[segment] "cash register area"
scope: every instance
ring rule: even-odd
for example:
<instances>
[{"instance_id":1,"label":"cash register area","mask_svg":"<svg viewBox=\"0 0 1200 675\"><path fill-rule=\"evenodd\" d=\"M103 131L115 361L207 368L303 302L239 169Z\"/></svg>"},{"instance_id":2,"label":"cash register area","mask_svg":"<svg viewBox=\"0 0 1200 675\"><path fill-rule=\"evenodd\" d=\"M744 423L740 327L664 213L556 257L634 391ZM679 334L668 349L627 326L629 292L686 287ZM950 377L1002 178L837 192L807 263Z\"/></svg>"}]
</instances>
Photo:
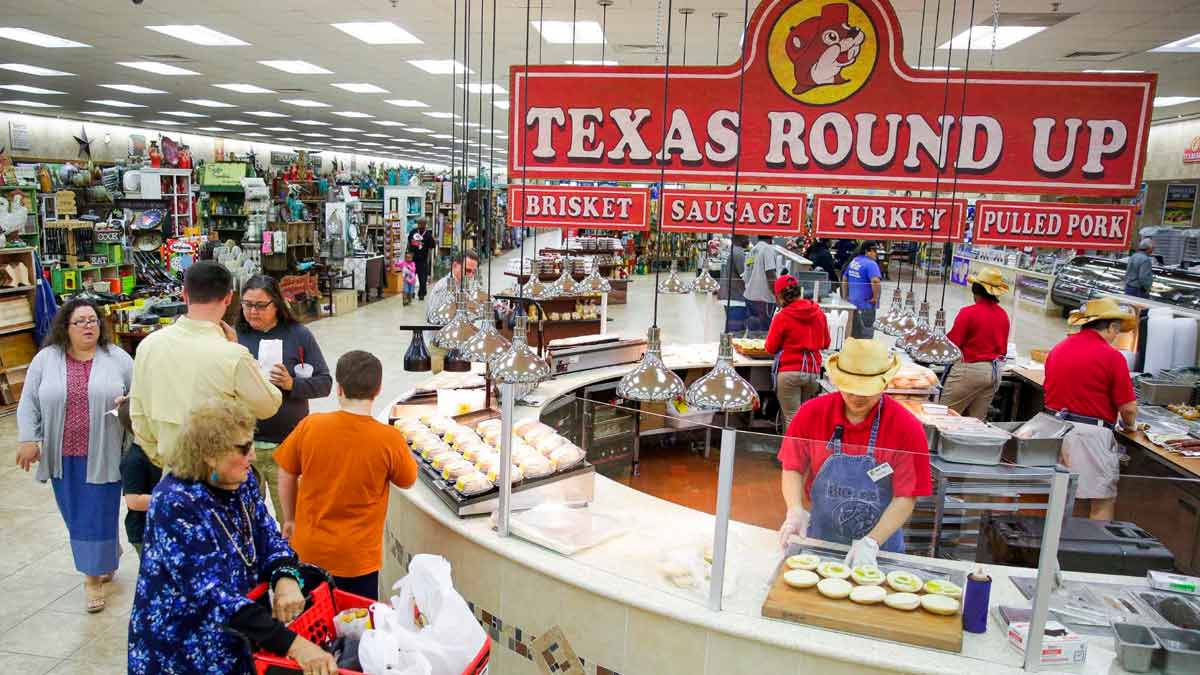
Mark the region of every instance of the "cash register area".
<instances>
[{"instance_id":1,"label":"cash register area","mask_svg":"<svg viewBox=\"0 0 1200 675\"><path fill-rule=\"evenodd\" d=\"M127 543L103 614L86 615L81 576L74 569L65 529L49 484L39 484L13 464L17 434L15 416L0 418L0 458L0 632L0 673L118 674L126 671L126 631L138 570L137 556ZM323 319L309 325L330 364L346 351L366 348L381 358L385 365L384 388L377 404L381 407L429 376L425 373L406 373L400 365L410 337L395 326L425 322L423 302L404 307L399 296L366 306L348 315ZM636 490L700 511L712 511L716 497L718 452L700 453L704 435L663 435L663 439L643 444L638 475L618 479ZM739 447L732 509L738 521L771 529L777 528L786 511L779 493L779 470L773 459L775 449L766 442ZM666 309L658 314L664 345L717 343L724 321L724 302L713 296L686 295L660 298ZM1031 348L1048 349L1065 336L1066 321L1031 308L1005 306L1013 315L1011 337L1020 355L1028 355ZM636 276L630 285L627 304L609 306L608 332L633 337L644 336L652 318L653 276ZM969 289L951 284L946 292L947 323L971 300ZM509 261L520 255L519 249L495 260L491 272L495 290L511 286L511 279L502 274ZM540 232L537 247L556 246L558 232ZM335 397L313 401L314 412L336 409ZM940 302L941 284L939 279L928 288L932 307ZM893 267L882 297L890 301L898 272ZM916 289L918 302L925 290L918 275ZM774 429L754 427L768 440ZM903 284L908 287L907 266Z\"/></svg>"}]
</instances>

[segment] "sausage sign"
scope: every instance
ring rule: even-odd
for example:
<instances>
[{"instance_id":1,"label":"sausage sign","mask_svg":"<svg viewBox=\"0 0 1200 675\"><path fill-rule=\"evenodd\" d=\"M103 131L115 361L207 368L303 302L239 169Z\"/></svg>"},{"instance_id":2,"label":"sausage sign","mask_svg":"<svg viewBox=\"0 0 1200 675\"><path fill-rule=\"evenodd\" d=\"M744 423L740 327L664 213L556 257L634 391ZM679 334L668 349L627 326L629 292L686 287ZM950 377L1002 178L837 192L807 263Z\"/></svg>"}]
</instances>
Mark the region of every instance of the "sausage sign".
<instances>
[{"instance_id":1,"label":"sausage sign","mask_svg":"<svg viewBox=\"0 0 1200 675\"><path fill-rule=\"evenodd\" d=\"M801 236L805 215L806 195L798 193L739 192L735 203L733 192L722 191L686 190L665 189L662 196L663 210L662 227L663 231L714 233L730 233L734 231L736 209L736 232L748 235Z\"/></svg>"},{"instance_id":2,"label":"sausage sign","mask_svg":"<svg viewBox=\"0 0 1200 675\"><path fill-rule=\"evenodd\" d=\"M915 70L904 59L899 20L889 0L761 0L747 27L745 60L728 66L672 66L665 112L662 67L530 66L513 66L510 73L511 92L509 175L516 179L657 181L663 168L668 182L731 183L737 171L742 183L933 191L946 190L956 174L958 191L1107 196L1133 196L1139 189L1156 84L1155 74L976 72L946 71ZM745 71L743 114L738 113L739 76Z\"/></svg>"}]
</instances>

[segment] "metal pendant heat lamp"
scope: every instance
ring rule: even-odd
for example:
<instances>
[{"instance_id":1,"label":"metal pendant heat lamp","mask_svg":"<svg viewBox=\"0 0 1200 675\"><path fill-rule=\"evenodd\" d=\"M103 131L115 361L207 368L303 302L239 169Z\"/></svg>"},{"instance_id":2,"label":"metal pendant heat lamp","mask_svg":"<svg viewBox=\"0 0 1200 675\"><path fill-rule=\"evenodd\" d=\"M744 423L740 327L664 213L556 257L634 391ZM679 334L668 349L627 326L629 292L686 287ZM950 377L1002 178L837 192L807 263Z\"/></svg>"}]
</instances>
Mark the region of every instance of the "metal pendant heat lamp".
<instances>
[{"instance_id":1,"label":"metal pendant heat lamp","mask_svg":"<svg viewBox=\"0 0 1200 675\"><path fill-rule=\"evenodd\" d=\"M619 397L630 400L641 401L667 401L682 395L684 391L684 385L680 377L666 367L661 358L661 344L660 329L656 326L650 326L647 335L647 348L643 358L634 369L621 378L616 390Z\"/></svg>"},{"instance_id":2,"label":"metal pendant heat lamp","mask_svg":"<svg viewBox=\"0 0 1200 675\"><path fill-rule=\"evenodd\" d=\"M692 287L695 292L705 294L710 294L718 291L720 287L719 282L711 276L708 267L708 259L706 255L701 264L701 273L695 280Z\"/></svg>"},{"instance_id":3,"label":"metal pendant heat lamp","mask_svg":"<svg viewBox=\"0 0 1200 675\"><path fill-rule=\"evenodd\" d=\"M462 356L469 361L487 363L502 355L511 346L510 342L499 333L491 320L485 320L475 334L468 339L461 348Z\"/></svg>"},{"instance_id":4,"label":"metal pendant heat lamp","mask_svg":"<svg viewBox=\"0 0 1200 675\"><path fill-rule=\"evenodd\" d=\"M491 307L491 297L477 278L469 278L466 283L466 290L468 305L468 313L473 317L482 317L488 314Z\"/></svg>"},{"instance_id":5,"label":"metal pendant heat lamp","mask_svg":"<svg viewBox=\"0 0 1200 675\"><path fill-rule=\"evenodd\" d=\"M948 339L945 332L945 314L943 308L938 308L930 337L913 350L909 352L915 361L926 364L947 365L958 361L963 357L960 348Z\"/></svg>"},{"instance_id":6,"label":"metal pendant heat lamp","mask_svg":"<svg viewBox=\"0 0 1200 675\"><path fill-rule=\"evenodd\" d=\"M902 309L902 293L898 285L894 290L893 297L888 311L882 319L877 319L876 324L876 328L888 335L896 336L896 330L895 323L898 319Z\"/></svg>"},{"instance_id":7,"label":"metal pendant heat lamp","mask_svg":"<svg viewBox=\"0 0 1200 675\"><path fill-rule=\"evenodd\" d=\"M550 375L550 366L527 343L528 317L519 313L515 318L513 332L513 339L510 347L489 364L494 379L502 384L535 383L547 379Z\"/></svg>"},{"instance_id":8,"label":"metal pendant heat lamp","mask_svg":"<svg viewBox=\"0 0 1200 675\"><path fill-rule=\"evenodd\" d=\"M916 324L915 300L913 291L910 289L907 293L904 305L898 313L897 318L891 323L893 330L890 334L899 338L911 330L915 328Z\"/></svg>"},{"instance_id":9,"label":"metal pendant heat lamp","mask_svg":"<svg viewBox=\"0 0 1200 675\"><path fill-rule=\"evenodd\" d=\"M432 368L431 359L423 338L423 328L415 327L401 327L405 328L411 328L413 335L409 346L403 358L403 369L408 372L429 372Z\"/></svg>"},{"instance_id":10,"label":"metal pendant heat lamp","mask_svg":"<svg viewBox=\"0 0 1200 675\"><path fill-rule=\"evenodd\" d=\"M429 315L429 319L432 324L439 326L443 326L449 323L456 315L458 307L455 294L445 294L446 299L441 305L435 305Z\"/></svg>"},{"instance_id":11,"label":"metal pendant heat lamp","mask_svg":"<svg viewBox=\"0 0 1200 675\"><path fill-rule=\"evenodd\" d=\"M559 277L550 285L553 295L557 297L568 297L576 294L578 284L574 279L571 272L571 259L565 256L562 261L562 271Z\"/></svg>"},{"instance_id":12,"label":"metal pendant heat lamp","mask_svg":"<svg viewBox=\"0 0 1200 675\"><path fill-rule=\"evenodd\" d=\"M435 345L448 350L460 349L477 331L468 314L467 294L461 291L456 294L455 306L456 310L455 316L438 331L433 340Z\"/></svg>"},{"instance_id":13,"label":"metal pendant heat lamp","mask_svg":"<svg viewBox=\"0 0 1200 675\"><path fill-rule=\"evenodd\" d=\"M577 285L577 292L585 294L601 294L611 292L612 288L611 283L605 278L600 275L598 262L593 261L591 270L587 276Z\"/></svg>"},{"instance_id":14,"label":"metal pendant heat lamp","mask_svg":"<svg viewBox=\"0 0 1200 675\"><path fill-rule=\"evenodd\" d=\"M658 283L658 292L669 294L682 294L691 293L692 287L680 278L677 271L677 264L672 261L669 276Z\"/></svg>"},{"instance_id":15,"label":"metal pendant heat lamp","mask_svg":"<svg viewBox=\"0 0 1200 675\"><path fill-rule=\"evenodd\" d=\"M922 301L920 309L916 314L914 327L900 335L894 346L908 353L929 338L931 334L929 320L929 306L927 301Z\"/></svg>"},{"instance_id":16,"label":"metal pendant heat lamp","mask_svg":"<svg viewBox=\"0 0 1200 675\"><path fill-rule=\"evenodd\" d=\"M732 336L728 333L723 333L720 339L717 359L713 369L693 383L688 389L685 399L688 405L692 407L729 413L753 410L759 403L758 393L750 383L738 374L732 364L733 355Z\"/></svg>"},{"instance_id":17,"label":"metal pendant heat lamp","mask_svg":"<svg viewBox=\"0 0 1200 675\"><path fill-rule=\"evenodd\" d=\"M524 286L520 295L535 300L542 300L555 298L555 294L551 285L541 282L535 270Z\"/></svg>"}]
</instances>

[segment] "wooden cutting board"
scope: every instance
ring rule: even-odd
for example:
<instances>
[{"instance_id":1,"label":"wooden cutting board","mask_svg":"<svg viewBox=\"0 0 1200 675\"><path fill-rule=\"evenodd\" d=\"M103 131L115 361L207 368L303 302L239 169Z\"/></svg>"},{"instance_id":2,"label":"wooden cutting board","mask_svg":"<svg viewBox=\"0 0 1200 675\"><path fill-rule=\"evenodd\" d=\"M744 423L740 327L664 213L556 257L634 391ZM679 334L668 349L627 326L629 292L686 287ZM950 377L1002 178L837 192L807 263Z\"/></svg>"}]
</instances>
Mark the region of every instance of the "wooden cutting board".
<instances>
[{"instance_id":1,"label":"wooden cutting board","mask_svg":"<svg viewBox=\"0 0 1200 675\"><path fill-rule=\"evenodd\" d=\"M762 608L763 616L839 631L957 653L962 649L962 615L946 616L934 615L919 608L910 612L892 609L884 605L859 605L847 599L834 600L821 595L815 587L808 589L794 589L783 581L784 564L776 572L771 587Z\"/></svg>"}]
</instances>

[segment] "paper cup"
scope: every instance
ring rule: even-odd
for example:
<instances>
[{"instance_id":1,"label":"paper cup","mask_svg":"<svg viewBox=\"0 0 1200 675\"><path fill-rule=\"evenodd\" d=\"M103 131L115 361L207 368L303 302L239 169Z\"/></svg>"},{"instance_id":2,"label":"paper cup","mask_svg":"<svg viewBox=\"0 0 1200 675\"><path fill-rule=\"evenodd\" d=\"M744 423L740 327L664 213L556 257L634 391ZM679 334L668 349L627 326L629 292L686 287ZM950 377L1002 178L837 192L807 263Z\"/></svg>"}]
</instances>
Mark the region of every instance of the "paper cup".
<instances>
[{"instance_id":1,"label":"paper cup","mask_svg":"<svg viewBox=\"0 0 1200 675\"><path fill-rule=\"evenodd\" d=\"M294 368L294 377L303 379L312 377L314 369L312 365L308 363L299 363Z\"/></svg>"}]
</instances>

